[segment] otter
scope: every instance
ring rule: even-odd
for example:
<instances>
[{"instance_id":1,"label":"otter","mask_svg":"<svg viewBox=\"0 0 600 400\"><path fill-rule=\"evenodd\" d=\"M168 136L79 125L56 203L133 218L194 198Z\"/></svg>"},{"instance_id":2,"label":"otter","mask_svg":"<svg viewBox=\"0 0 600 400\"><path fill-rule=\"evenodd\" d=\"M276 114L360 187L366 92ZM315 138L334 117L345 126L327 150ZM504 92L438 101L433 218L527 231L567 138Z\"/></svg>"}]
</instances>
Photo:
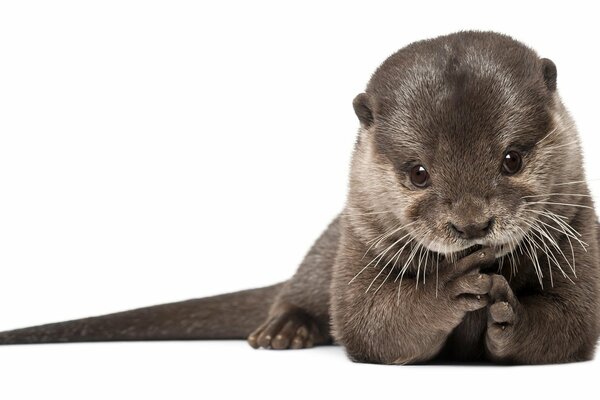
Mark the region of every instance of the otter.
<instances>
[{"instance_id":1,"label":"otter","mask_svg":"<svg viewBox=\"0 0 600 400\"><path fill-rule=\"evenodd\" d=\"M389 57L373 74L365 90L354 99L353 106L360 125L352 158L346 207L317 240L291 279L268 287L0 333L1 344L99 341L211 339L247 339L252 348L295 349L334 343L342 345L350 359L357 362L403 364L442 361L518 364L565 363L592 359L600 331L600 227L586 182L578 133L558 94L556 64L508 36L491 32L466 31L412 43Z\"/></svg>"}]
</instances>

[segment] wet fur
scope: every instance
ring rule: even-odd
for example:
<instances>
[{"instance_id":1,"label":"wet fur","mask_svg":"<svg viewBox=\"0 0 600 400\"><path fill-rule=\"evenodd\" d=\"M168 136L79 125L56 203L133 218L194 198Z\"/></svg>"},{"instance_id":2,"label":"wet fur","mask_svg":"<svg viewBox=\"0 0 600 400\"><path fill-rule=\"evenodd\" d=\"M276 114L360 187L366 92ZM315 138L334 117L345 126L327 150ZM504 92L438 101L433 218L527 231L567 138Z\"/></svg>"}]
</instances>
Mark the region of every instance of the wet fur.
<instances>
[{"instance_id":1,"label":"wet fur","mask_svg":"<svg viewBox=\"0 0 600 400\"><path fill-rule=\"evenodd\" d=\"M412 44L391 55L374 74L365 91L354 99L354 107L361 124L353 156L346 207L317 241L291 280L269 288L126 313L31 328L0 334L0 343L27 343L57 341L237 338L247 337L253 348L302 348L334 341L344 346L350 359L362 362L401 364L441 360L532 364L580 361L592 358L600 330L599 227L584 175L577 132L556 91L556 66L510 37L488 32L462 32ZM561 250L550 246L528 250L522 239L519 248L510 248L512 240L523 234L534 215L538 224L544 222L549 236ZM488 237L475 241L458 238L448 227L449 221L463 223L491 218L495 221ZM503 152L512 147L524 154L524 171L508 178L500 173ZM433 180L430 188L418 189L409 183L408 172L415 163L425 164ZM556 221L530 210L560 214L588 247L573 242ZM567 259L573 255L576 262L576 277ZM563 204L534 203L548 193L546 202ZM482 252L469 250L475 244L482 246Z\"/></svg>"}]
</instances>

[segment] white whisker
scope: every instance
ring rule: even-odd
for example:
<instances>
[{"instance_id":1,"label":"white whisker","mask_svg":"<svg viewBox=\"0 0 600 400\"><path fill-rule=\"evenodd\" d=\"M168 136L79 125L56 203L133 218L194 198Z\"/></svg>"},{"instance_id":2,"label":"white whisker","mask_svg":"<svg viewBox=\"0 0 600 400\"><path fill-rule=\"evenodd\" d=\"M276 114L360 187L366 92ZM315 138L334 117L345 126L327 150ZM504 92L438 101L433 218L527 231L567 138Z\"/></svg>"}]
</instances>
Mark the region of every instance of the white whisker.
<instances>
[{"instance_id":1,"label":"white whisker","mask_svg":"<svg viewBox=\"0 0 600 400\"><path fill-rule=\"evenodd\" d=\"M553 151L554 150L566 147L571 146L575 144L577 144L580 142L577 140L573 140L573 141L559 145L550 147Z\"/></svg>"},{"instance_id":2,"label":"white whisker","mask_svg":"<svg viewBox=\"0 0 600 400\"><path fill-rule=\"evenodd\" d=\"M549 194L532 195L522 196L521 199L530 198L543 197L557 195L565 196L584 197L592 197L591 195L585 194L580 194L562 193L547 193Z\"/></svg>"},{"instance_id":3,"label":"white whisker","mask_svg":"<svg viewBox=\"0 0 600 400\"><path fill-rule=\"evenodd\" d=\"M591 209L593 210L594 208L590 206L578 204L565 203L555 202L540 201L537 201L533 202L529 202L524 204L527 205L542 204L547 205L558 205L575 207Z\"/></svg>"},{"instance_id":4,"label":"white whisker","mask_svg":"<svg viewBox=\"0 0 600 400\"><path fill-rule=\"evenodd\" d=\"M384 270L391 261L395 259L395 260L389 271L387 275L384 279L382 283L378 286L374 293L377 293L379 290L385 283L386 282L393 271L402 253L408 244L409 244L415 239L411 238L396 252L396 253L386 264L382 269L382 271ZM368 287L366 291L367 292L373 284L379 275L380 274L378 274Z\"/></svg>"}]
</instances>

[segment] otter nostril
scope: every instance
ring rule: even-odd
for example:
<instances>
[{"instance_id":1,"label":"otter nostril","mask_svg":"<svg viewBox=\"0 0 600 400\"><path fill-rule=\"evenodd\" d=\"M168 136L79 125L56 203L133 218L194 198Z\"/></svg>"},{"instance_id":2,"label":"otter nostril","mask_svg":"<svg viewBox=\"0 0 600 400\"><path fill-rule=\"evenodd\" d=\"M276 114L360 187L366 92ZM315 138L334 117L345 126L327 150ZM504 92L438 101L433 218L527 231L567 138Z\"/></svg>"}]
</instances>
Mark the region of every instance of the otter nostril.
<instances>
[{"instance_id":1,"label":"otter nostril","mask_svg":"<svg viewBox=\"0 0 600 400\"><path fill-rule=\"evenodd\" d=\"M487 235L493 225L494 219L490 217L486 222L480 223L473 223L471 222L464 225L457 225L454 223L450 222L449 225L452 231L453 231L460 237L464 239L474 239L481 238Z\"/></svg>"},{"instance_id":2,"label":"otter nostril","mask_svg":"<svg viewBox=\"0 0 600 400\"><path fill-rule=\"evenodd\" d=\"M451 223L449 223L451 230L452 230L456 233L460 235L463 235L464 233L464 231L463 231L456 226L455 224Z\"/></svg>"},{"instance_id":3,"label":"otter nostril","mask_svg":"<svg viewBox=\"0 0 600 400\"><path fill-rule=\"evenodd\" d=\"M487 222L482 225L484 225L482 229L484 231L487 233L490 229L491 228L493 223L493 219L491 217Z\"/></svg>"}]
</instances>

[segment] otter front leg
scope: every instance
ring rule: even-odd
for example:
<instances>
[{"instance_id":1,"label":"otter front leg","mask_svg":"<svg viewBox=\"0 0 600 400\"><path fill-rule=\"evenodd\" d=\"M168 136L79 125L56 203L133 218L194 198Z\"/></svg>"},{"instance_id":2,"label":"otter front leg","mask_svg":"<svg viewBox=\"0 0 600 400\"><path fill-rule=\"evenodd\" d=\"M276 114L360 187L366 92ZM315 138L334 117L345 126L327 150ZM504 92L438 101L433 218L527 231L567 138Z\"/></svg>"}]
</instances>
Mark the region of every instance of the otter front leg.
<instances>
[{"instance_id":1,"label":"otter front leg","mask_svg":"<svg viewBox=\"0 0 600 400\"><path fill-rule=\"evenodd\" d=\"M494 261L494 252L489 249L484 249L458 260L455 264L440 263L437 290L435 283L416 287L416 280L412 278L404 278L400 287L393 283L382 286L377 294L365 293L365 287L354 286L359 280L349 286L346 280L349 276L342 272L342 265L336 265L333 288L334 292L332 312L335 338L345 346L349 357L355 361L391 364L403 364L427 361L435 357L444 345L448 336L462 321L467 312L478 310L487 306L491 280L489 275L479 273L479 268ZM367 276L362 283L368 283L371 277Z\"/></svg>"},{"instance_id":2,"label":"otter front leg","mask_svg":"<svg viewBox=\"0 0 600 400\"><path fill-rule=\"evenodd\" d=\"M581 288L587 284L579 280L579 287L565 280L555 279L555 286L539 293L526 296L519 300L503 276L492 275L493 283L490 293L490 305L488 309L488 325L486 335L486 350L490 359L496 362L518 364L535 364L560 363L587 360L591 358L598 335L594 319L590 318L588 310L593 309L595 293L587 288Z\"/></svg>"},{"instance_id":3,"label":"otter front leg","mask_svg":"<svg viewBox=\"0 0 600 400\"><path fill-rule=\"evenodd\" d=\"M520 321L517 319L522 316L521 305L504 277L500 275L492 275L492 287L489 294L490 298L490 304L488 308L488 318L486 336L486 349L491 359L498 361L506 359L510 352L511 347L513 347L512 342L515 324Z\"/></svg>"}]
</instances>

